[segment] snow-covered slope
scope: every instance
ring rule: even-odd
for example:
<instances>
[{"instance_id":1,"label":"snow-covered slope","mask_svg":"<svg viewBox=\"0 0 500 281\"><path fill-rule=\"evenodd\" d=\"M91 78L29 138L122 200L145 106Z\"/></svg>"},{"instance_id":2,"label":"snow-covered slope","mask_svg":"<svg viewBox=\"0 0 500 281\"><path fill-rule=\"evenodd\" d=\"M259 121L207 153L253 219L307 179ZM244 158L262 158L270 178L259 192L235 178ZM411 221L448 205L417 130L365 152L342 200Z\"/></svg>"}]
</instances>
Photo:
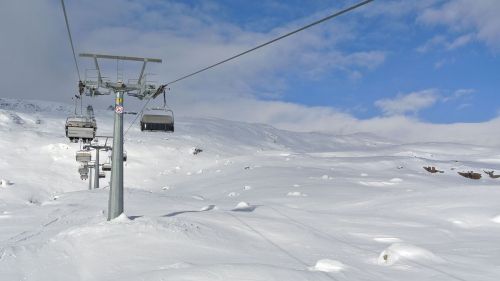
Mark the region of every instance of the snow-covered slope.
<instances>
[{"instance_id":1,"label":"snow-covered slope","mask_svg":"<svg viewBox=\"0 0 500 281\"><path fill-rule=\"evenodd\" d=\"M175 134L141 133L135 126L127 133L125 147L129 155L125 170L125 205L126 215L110 222L106 221L108 178L101 180L102 189L88 191L88 183L79 179L75 154L79 144L70 144L64 136L64 117L72 111L70 105L0 99L0 226L0 280L472 280L498 280L500 252L500 179L483 178L476 181L457 176L457 171L500 170L500 151L495 148L446 143L423 143L401 144L366 134L343 136L315 133L294 133L259 124L249 124L216 119L177 118ZM112 112L96 111L100 136L111 134ZM436 166L445 173L429 174L422 166ZM200 154L192 154L193 147L204 149Z\"/></svg>"}]
</instances>

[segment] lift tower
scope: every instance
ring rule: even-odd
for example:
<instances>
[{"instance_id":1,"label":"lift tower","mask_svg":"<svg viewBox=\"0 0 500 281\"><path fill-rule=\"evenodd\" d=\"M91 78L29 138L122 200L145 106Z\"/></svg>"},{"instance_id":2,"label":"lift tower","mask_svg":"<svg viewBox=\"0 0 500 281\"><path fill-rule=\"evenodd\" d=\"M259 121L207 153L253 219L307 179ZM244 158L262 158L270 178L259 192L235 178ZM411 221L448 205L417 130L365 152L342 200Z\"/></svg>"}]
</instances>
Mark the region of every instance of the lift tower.
<instances>
[{"instance_id":1,"label":"lift tower","mask_svg":"<svg viewBox=\"0 0 500 281\"><path fill-rule=\"evenodd\" d=\"M106 151L112 150L111 146L95 144L92 144L88 145L84 145L83 149L89 149L91 148L95 150L95 156L93 168L94 170L94 189L98 189L99 187L99 181L100 177L99 168L100 165L99 156L101 150ZM92 173L90 173L90 180L88 181L92 181ZM89 164L89 168L92 169L92 165ZM89 190L91 185L89 182Z\"/></svg>"},{"instance_id":2,"label":"lift tower","mask_svg":"<svg viewBox=\"0 0 500 281\"><path fill-rule=\"evenodd\" d=\"M84 84L86 95L94 96L99 95L105 95L113 92L115 96L115 107L112 155L112 163L110 193L108 205L108 220L114 219L123 213L124 206L123 193L123 111L124 113L123 103L125 94L141 99L149 99L157 97L164 90L164 86L157 86L152 84L148 84L145 79L145 70L147 62L162 63L161 59L120 56L84 53L79 55L82 57L93 58L97 74L97 80L85 80ZM119 80L115 82L103 81L98 62L98 59L110 59L114 60L143 62L142 68L136 83L125 83ZM104 89L108 93L102 93Z\"/></svg>"}]
</instances>

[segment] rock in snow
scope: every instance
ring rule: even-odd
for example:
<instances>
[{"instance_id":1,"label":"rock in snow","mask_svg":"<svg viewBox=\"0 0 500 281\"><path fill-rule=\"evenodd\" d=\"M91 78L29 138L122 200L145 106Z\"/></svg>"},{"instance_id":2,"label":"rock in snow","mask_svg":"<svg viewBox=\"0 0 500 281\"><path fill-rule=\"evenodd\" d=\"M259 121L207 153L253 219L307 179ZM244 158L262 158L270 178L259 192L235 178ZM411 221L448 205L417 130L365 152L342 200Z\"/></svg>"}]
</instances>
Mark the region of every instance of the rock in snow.
<instances>
[{"instance_id":1,"label":"rock in snow","mask_svg":"<svg viewBox=\"0 0 500 281\"><path fill-rule=\"evenodd\" d=\"M0 186L3 187L7 187L13 184L12 182L6 179L0 179Z\"/></svg>"},{"instance_id":2,"label":"rock in snow","mask_svg":"<svg viewBox=\"0 0 500 281\"><path fill-rule=\"evenodd\" d=\"M384 250L379 256L378 260L378 264L383 265L392 265L403 259L416 260L425 260L435 262L442 262L443 260L428 250L410 244L400 243L394 243Z\"/></svg>"}]
</instances>

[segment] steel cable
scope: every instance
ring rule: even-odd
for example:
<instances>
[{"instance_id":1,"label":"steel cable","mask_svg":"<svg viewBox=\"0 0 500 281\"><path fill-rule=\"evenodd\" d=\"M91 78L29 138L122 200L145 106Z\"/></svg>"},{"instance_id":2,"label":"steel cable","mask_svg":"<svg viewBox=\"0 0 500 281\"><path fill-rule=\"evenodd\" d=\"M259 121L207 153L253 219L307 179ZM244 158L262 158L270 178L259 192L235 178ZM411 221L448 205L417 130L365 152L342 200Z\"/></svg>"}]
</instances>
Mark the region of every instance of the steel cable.
<instances>
[{"instance_id":1,"label":"steel cable","mask_svg":"<svg viewBox=\"0 0 500 281\"><path fill-rule=\"evenodd\" d=\"M165 84L164 87L178 82L193 76L235 59L266 46L302 31L329 20L351 11L365 5L375 0L365 0L349 7L343 9L328 16L297 29L280 36L250 49L216 63L184 76L183 76ZM128 128L125 133L125 135L134 124L137 121L139 114L140 116L150 100L149 98L146 103L138 114L138 115L130 124Z\"/></svg>"},{"instance_id":2,"label":"steel cable","mask_svg":"<svg viewBox=\"0 0 500 281\"><path fill-rule=\"evenodd\" d=\"M283 35L264 43L238 54L231 57L209 66L199 70L187 75L183 76L168 83L165 85L170 85L210 69L227 62L249 53L266 46L297 33L329 20L369 3L375 0L366 0L344 9L337 12L314 22Z\"/></svg>"},{"instance_id":3,"label":"steel cable","mask_svg":"<svg viewBox=\"0 0 500 281\"><path fill-rule=\"evenodd\" d=\"M81 81L81 78L78 64L75 51L73 42L70 28L66 10L64 2L64 0L61 0L61 3L64 15L65 21L66 26L70 43L73 55L75 65L79 81Z\"/></svg>"}]
</instances>

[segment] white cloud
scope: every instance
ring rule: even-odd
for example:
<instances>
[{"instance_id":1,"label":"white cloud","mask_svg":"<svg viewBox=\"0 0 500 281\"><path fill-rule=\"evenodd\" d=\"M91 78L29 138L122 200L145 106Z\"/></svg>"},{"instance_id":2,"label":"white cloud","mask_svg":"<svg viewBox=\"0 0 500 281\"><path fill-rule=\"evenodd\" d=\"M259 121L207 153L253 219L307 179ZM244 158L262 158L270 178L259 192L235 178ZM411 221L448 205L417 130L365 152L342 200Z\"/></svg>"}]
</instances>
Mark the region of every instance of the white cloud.
<instances>
[{"instance_id":1,"label":"white cloud","mask_svg":"<svg viewBox=\"0 0 500 281\"><path fill-rule=\"evenodd\" d=\"M465 103L461 104L458 106L457 107L458 110L462 110L464 109L472 106L472 104L468 103Z\"/></svg>"},{"instance_id":2,"label":"white cloud","mask_svg":"<svg viewBox=\"0 0 500 281\"><path fill-rule=\"evenodd\" d=\"M430 51L435 48L446 44L446 39L444 36L440 35L436 35L425 43L417 48L416 50L421 53L425 53Z\"/></svg>"},{"instance_id":3,"label":"white cloud","mask_svg":"<svg viewBox=\"0 0 500 281\"><path fill-rule=\"evenodd\" d=\"M1 36L0 51L0 75L2 83L0 92L0 96L21 97L28 97L54 100L63 93L71 97L76 91L75 82L77 78L71 58L71 51L67 40L61 40L60 34L65 35L64 21L60 16L60 10L52 9L49 0L29 1L28 6L26 1L5 0L0 2L0 32ZM71 88L65 86L68 81L72 81ZM75 90L68 94L69 89Z\"/></svg>"},{"instance_id":4,"label":"white cloud","mask_svg":"<svg viewBox=\"0 0 500 281\"><path fill-rule=\"evenodd\" d=\"M216 16L217 6L212 4L189 5L183 2L154 0L142 1L111 0L107 1L66 1L77 52L92 52L164 58L164 64L151 67L148 71L159 74L153 79L159 82L167 82L238 53L293 29L311 19L302 19L264 33L247 30L233 23L222 20ZM365 71L370 71L384 63L386 55L384 51L367 48L354 51L339 49L338 43L354 40L355 29L337 20L335 25L321 25L276 43L273 47L265 48L193 78L189 82L172 85L172 92L198 94L198 99L216 99L228 97L278 98L287 90L286 76L296 76L312 80L319 79L327 73L335 72L348 78L361 79ZM44 98L55 100L70 96L70 92L74 91L76 82L69 45L64 28L64 22L59 1L40 0L18 1L0 1L0 32L11 37L0 46L2 53L17 53L21 56L27 54L26 59L18 61L17 74L8 75L9 87L4 87L2 95L14 97L28 98L39 97L34 92L21 89L18 85L25 83L27 75L37 88L35 92L44 93ZM0 74L12 72L14 63L9 58L3 58L0 68ZM116 66L111 63L103 66L107 76L114 77ZM134 79L140 66L124 67L129 77ZM91 61L79 59L82 69L93 68ZM30 32L31 25L40 26L35 32ZM30 21L24 20L26 15L30 15Z\"/></svg>"},{"instance_id":5,"label":"white cloud","mask_svg":"<svg viewBox=\"0 0 500 281\"><path fill-rule=\"evenodd\" d=\"M399 0L387 0L385 1L374 1L371 5L370 3L370 8L363 10L363 13L368 16L376 17L381 16L390 18L392 20L395 18L401 18L413 13L418 13L418 12L430 7L441 0L407 0L403 1Z\"/></svg>"},{"instance_id":6,"label":"white cloud","mask_svg":"<svg viewBox=\"0 0 500 281\"><path fill-rule=\"evenodd\" d=\"M421 53L426 53L433 50L438 49L444 49L449 51L457 49L466 45L474 41L474 34L470 33L463 35L459 36L450 41L446 37L442 35L437 35L430 39L422 45L417 48L416 50Z\"/></svg>"},{"instance_id":7,"label":"white cloud","mask_svg":"<svg viewBox=\"0 0 500 281\"><path fill-rule=\"evenodd\" d=\"M441 69L445 64L446 66L447 60L445 59L441 59L437 61L434 64L434 68L437 69Z\"/></svg>"},{"instance_id":8,"label":"white cloud","mask_svg":"<svg viewBox=\"0 0 500 281\"><path fill-rule=\"evenodd\" d=\"M500 118L481 123L431 124L419 121L414 118L398 115L379 117L363 120L357 119L349 114L325 107L312 107L277 101L265 101L250 99L231 99L214 104L208 101L198 102L190 106L182 105L178 109L185 114L189 112L188 116L224 118L229 115L233 116L232 120L248 122L269 124L282 129L305 132L318 131L329 132L341 135L363 133L367 133L379 136L392 141L411 142L442 142L467 143L481 145L500 145L500 131L495 129L500 126ZM184 118L180 115L179 119Z\"/></svg>"},{"instance_id":9,"label":"white cloud","mask_svg":"<svg viewBox=\"0 0 500 281\"><path fill-rule=\"evenodd\" d=\"M398 94L395 98L379 100L375 102L375 106L379 108L385 116L393 116L409 114L415 115L422 110L431 107L439 102L447 102L459 100L469 97L477 91L474 89L459 89L448 95L441 94L443 92L436 89L428 89L420 91L414 92L407 94ZM462 107L458 109L465 108Z\"/></svg>"},{"instance_id":10,"label":"white cloud","mask_svg":"<svg viewBox=\"0 0 500 281\"><path fill-rule=\"evenodd\" d=\"M450 0L437 7L431 7L424 10L422 14L418 17L418 21L425 24L434 25L445 25L453 32L467 35L471 33L479 40L484 42L493 49L500 49L500 22L500 17L497 15L500 10L500 1L496 0ZM455 43L459 45L471 40L464 37Z\"/></svg>"},{"instance_id":11,"label":"white cloud","mask_svg":"<svg viewBox=\"0 0 500 281\"><path fill-rule=\"evenodd\" d=\"M476 92L476 90L474 89L459 89L454 92L454 96L458 98L458 97L462 97L468 95L470 95Z\"/></svg>"},{"instance_id":12,"label":"white cloud","mask_svg":"<svg viewBox=\"0 0 500 281\"><path fill-rule=\"evenodd\" d=\"M466 34L456 38L451 42L447 44L447 49L449 50L453 50L464 46L468 44L474 40L474 35L472 34Z\"/></svg>"},{"instance_id":13,"label":"white cloud","mask_svg":"<svg viewBox=\"0 0 500 281\"><path fill-rule=\"evenodd\" d=\"M186 83L174 84L169 102L179 115L200 116L212 116L227 119L270 124L285 129L304 131L328 131L341 134L364 132L374 133L394 139L417 141L435 140L452 141L461 136L465 142L474 140L470 133L482 134L484 143L498 143L500 139L493 131L484 129L500 123L497 119L482 125L431 125L393 114L415 113L434 104L438 98L436 90L429 90L398 97L394 100L379 101L379 106L389 116L360 121L349 114L327 107L310 107L286 102L258 100L263 96L276 98L287 87L283 75L290 70L312 79L329 71L337 71L353 79L361 79L364 73L378 67L386 61L387 53L383 50L369 48L353 51L337 48L338 44L354 40L353 30L341 21L333 25L321 26L279 43L273 48L263 49L239 61L200 75ZM230 23L218 20L210 15L216 6L191 7L179 1L147 0L148 4L159 5L158 9L148 8L144 2L119 0L95 1L66 1L73 29L77 51L99 52L164 58L164 64L149 69L159 74L155 80L165 82L239 52L296 27L297 23L265 33L248 31ZM1 52L14 55L0 57L0 73L8 84L1 96L61 100L71 96L76 81L62 16L58 1L42 0L18 1L0 1L0 32L6 39L0 45ZM391 12L397 17L401 6L394 2ZM111 99L104 97L97 101L109 105ZM127 108L137 102L130 98L126 102ZM81 67L92 66L85 60ZM115 64L109 64L108 69L114 70Z\"/></svg>"},{"instance_id":14,"label":"white cloud","mask_svg":"<svg viewBox=\"0 0 500 281\"><path fill-rule=\"evenodd\" d=\"M381 109L384 115L403 115L408 113L415 114L421 110L429 107L433 105L437 102L439 97L437 89L428 89L425 90L404 95L400 94L394 99L385 99L379 100L375 102L375 106Z\"/></svg>"},{"instance_id":15,"label":"white cloud","mask_svg":"<svg viewBox=\"0 0 500 281\"><path fill-rule=\"evenodd\" d=\"M457 89L459 90L455 90L451 95L443 97L441 100L444 102L446 102L464 98L467 97L469 97L478 91L474 90L476 89Z\"/></svg>"}]
</instances>

